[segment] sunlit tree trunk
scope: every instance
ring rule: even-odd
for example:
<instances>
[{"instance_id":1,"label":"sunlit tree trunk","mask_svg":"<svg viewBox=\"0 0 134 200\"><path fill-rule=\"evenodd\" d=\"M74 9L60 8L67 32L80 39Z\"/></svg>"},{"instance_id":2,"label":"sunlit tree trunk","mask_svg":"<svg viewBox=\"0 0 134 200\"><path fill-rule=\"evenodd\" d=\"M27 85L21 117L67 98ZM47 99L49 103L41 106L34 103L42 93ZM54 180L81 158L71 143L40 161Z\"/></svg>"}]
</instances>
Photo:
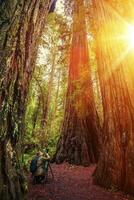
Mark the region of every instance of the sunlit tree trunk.
<instances>
[{"instance_id":1,"label":"sunlit tree trunk","mask_svg":"<svg viewBox=\"0 0 134 200\"><path fill-rule=\"evenodd\" d=\"M6 0L8 1L0 1L0 69L0 135L0 198L4 200L10 200L23 199L22 195L25 189L24 185L23 174L19 161L20 157L20 140L23 136L24 123L24 119L27 95L30 82L34 66L38 45L38 39L40 36L44 26L45 18L48 9L49 1L45 0L28 0L12 1Z\"/></svg>"},{"instance_id":2,"label":"sunlit tree trunk","mask_svg":"<svg viewBox=\"0 0 134 200\"><path fill-rule=\"evenodd\" d=\"M75 1L74 9L73 26L73 36L71 50L70 63L69 70L68 87L66 99L66 103L64 120L61 132L61 136L57 146L57 151L55 157L56 162L59 163L65 161L75 164L88 165L97 161L99 156L99 145L98 136L100 133L100 129L99 122L95 107L93 92L90 67L89 62L89 55L88 49L86 32L85 15L85 11L84 4L82 0L78 0L77 2Z\"/></svg>"},{"instance_id":3,"label":"sunlit tree trunk","mask_svg":"<svg viewBox=\"0 0 134 200\"><path fill-rule=\"evenodd\" d=\"M43 108L41 123L41 127L43 131L46 127L47 119L48 115L48 111L51 99L52 89L54 77L55 70L55 66L56 62L55 64L56 55L55 51L52 53L53 57L51 69L51 72L50 72L48 85L47 94L44 98L44 103L43 106L42 104Z\"/></svg>"},{"instance_id":4,"label":"sunlit tree trunk","mask_svg":"<svg viewBox=\"0 0 134 200\"><path fill-rule=\"evenodd\" d=\"M58 72L58 77L57 84L56 93L54 103L54 110L50 118L51 123L50 127L51 125L51 129L53 124L53 123L56 117L58 106L58 101L60 89L61 73L61 69L58 69L57 74Z\"/></svg>"},{"instance_id":5,"label":"sunlit tree trunk","mask_svg":"<svg viewBox=\"0 0 134 200\"><path fill-rule=\"evenodd\" d=\"M95 26L96 48L96 56L98 64L98 70L100 82L101 91L103 103L104 114L103 137L103 141L102 150L94 178L95 182L103 186L108 187L116 187L124 190L128 192L134 193L134 135L134 120L133 99L133 82L131 73L132 67L134 64L134 59L132 55L132 49L127 46L128 44L124 37L123 40L124 29L127 30L127 24L124 20L110 4L112 1L99 0L95 0L93 3L95 16L95 20L94 22ZM119 6L126 6L126 1Z\"/></svg>"}]
</instances>

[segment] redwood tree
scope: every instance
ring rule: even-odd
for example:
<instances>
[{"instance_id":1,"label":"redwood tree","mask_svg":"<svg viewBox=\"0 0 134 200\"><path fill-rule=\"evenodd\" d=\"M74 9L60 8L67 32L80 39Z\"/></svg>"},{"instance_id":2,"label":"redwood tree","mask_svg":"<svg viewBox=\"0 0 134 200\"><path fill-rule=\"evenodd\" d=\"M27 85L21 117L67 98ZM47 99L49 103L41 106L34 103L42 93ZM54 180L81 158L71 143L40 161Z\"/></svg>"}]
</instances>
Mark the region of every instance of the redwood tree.
<instances>
[{"instance_id":1,"label":"redwood tree","mask_svg":"<svg viewBox=\"0 0 134 200\"><path fill-rule=\"evenodd\" d=\"M57 151L55 157L56 162L60 163L64 161L75 164L88 165L97 161L99 156L99 143L98 136L100 132L99 120L96 112L93 91L90 66L89 61L89 56L87 40L86 28L85 19L85 10L83 0L79 0L74 2L73 25L73 35L70 56L69 74L68 81L68 87L67 91L65 111L64 120L62 127L61 134L57 147Z\"/></svg>"},{"instance_id":2,"label":"redwood tree","mask_svg":"<svg viewBox=\"0 0 134 200\"><path fill-rule=\"evenodd\" d=\"M124 190L128 192L134 193L134 125L133 92L133 82L131 73L134 60L132 54L131 48L127 47L127 42L124 33L124 29L127 30L128 23L124 21L123 17L118 13L118 9L114 9L112 2L115 1L97 0L93 1L95 17L95 22L96 52L96 56L98 64L98 68L100 83L102 97L103 103L104 114L103 137L103 141L102 150L98 164L95 174L94 180L101 185L107 187L116 187ZM127 6L126 2L120 2L121 12Z\"/></svg>"},{"instance_id":3,"label":"redwood tree","mask_svg":"<svg viewBox=\"0 0 134 200\"><path fill-rule=\"evenodd\" d=\"M20 164L20 141L23 136L24 132L24 121L26 102L28 91L29 85L34 67L35 60L38 46L38 39L41 35L44 25L45 21L45 17L47 13L49 5L49 0L18 0L12 1L6 0L8 1L0 1L0 69L0 135L0 198L6 200L10 199L18 200L23 198L22 196L25 190L24 183L23 173Z\"/></svg>"}]
</instances>

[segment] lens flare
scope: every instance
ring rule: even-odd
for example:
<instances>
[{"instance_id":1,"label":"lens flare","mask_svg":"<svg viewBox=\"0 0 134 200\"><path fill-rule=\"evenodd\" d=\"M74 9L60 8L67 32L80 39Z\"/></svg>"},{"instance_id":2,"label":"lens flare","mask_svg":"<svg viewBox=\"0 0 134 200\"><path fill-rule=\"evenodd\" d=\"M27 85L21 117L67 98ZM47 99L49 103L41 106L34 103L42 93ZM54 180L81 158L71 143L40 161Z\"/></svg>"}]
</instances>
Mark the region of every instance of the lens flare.
<instances>
[{"instance_id":1,"label":"lens flare","mask_svg":"<svg viewBox=\"0 0 134 200\"><path fill-rule=\"evenodd\" d=\"M134 26L133 25L129 25L127 28L126 35L125 37L129 47L132 49L134 49Z\"/></svg>"}]
</instances>

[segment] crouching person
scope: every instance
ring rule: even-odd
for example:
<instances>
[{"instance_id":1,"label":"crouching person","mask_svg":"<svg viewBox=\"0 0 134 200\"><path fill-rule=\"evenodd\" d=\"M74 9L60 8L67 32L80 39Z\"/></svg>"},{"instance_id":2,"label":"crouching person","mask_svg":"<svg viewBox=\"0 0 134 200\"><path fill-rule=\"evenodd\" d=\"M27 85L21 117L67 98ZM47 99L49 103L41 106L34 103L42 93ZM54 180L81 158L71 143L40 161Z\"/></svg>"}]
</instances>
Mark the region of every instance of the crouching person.
<instances>
[{"instance_id":1,"label":"crouching person","mask_svg":"<svg viewBox=\"0 0 134 200\"><path fill-rule=\"evenodd\" d=\"M50 157L48 153L48 150L44 152L44 154L40 151L36 154L35 158L31 161L30 170L31 174L32 172L33 180L33 184L40 183L44 181L46 182L47 180L48 168Z\"/></svg>"},{"instance_id":2,"label":"crouching person","mask_svg":"<svg viewBox=\"0 0 134 200\"><path fill-rule=\"evenodd\" d=\"M34 179L33 177L33 183L41 183L45 176L44 164L45 160L44 159L43 154L40 150L38 153L38 156L36 169L33 174Z\"/></svg>"}]
</instances>

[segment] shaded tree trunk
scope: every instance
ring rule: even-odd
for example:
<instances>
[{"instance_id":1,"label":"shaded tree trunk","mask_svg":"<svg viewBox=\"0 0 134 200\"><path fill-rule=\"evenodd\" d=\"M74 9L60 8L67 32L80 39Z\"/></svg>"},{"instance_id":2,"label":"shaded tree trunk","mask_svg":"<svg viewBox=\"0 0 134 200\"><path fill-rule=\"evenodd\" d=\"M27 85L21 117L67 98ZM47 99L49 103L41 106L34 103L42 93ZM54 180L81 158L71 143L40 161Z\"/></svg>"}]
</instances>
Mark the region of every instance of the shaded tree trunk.
<instances>
[{"instance_id":1,"label":"shaded tree trunk","mask_svg":"<svg viewBox=\"0 0 134 200\"><path fill-rule=\"evenodd\" d=\"M11 200L22 199L25 197L22 197L25 189L24 184L23 173L20 165L19 158L20 140L23 136L24 128L24 121L26 102L28 92L29 84L34 69L34 65L37 52L38 44L38 38L40 37L43 30L45 19L49 5L49 1L45 0L42 1L38 0L28 0L12 1L6 0L8 1L1 1L0 10L0 78L0 144L1 144L0 149L0 195L1 199L6 200Z\"/></svg>"},{"instance_id":2,"label":"shaded tree trunk","mask_svg":"<svg viewBox=\"0 0 134 200\"><path fill-rule=\"evenodd\" d=\"M96 21L96 55L98 63L98 68L100 83L104 112L103 140L102 150L98 164L95 174L94 181L99 184L106 187L116 187L124 190L128 192L134 193L134 149L134 125L133 94L133 83L131 73L132 67L134 63L134 59L132 55L131 49L127 50L126 41L122 40L123 30L123 28L127 29L127 24L115 10L111 7L110 2L103 0L93 1L94 7L94 11L96 14L95 23ZM120 5L122 6L126 6L126 2L125 2Z\"/></svg>"},{"instance_id":3,"label":"shaded tree trunk","mask_svg":"<svg viewBox=\"0 0 134 200\"><path fill-rule=\"evenodd\" d=\"M89 63L89 55L88 49L86 32L85 15L85 11L84 4L82 0L78 0L74 6L73 31L73 35L71 51L69 71L68 86L67 94L66 99L66 103L65 114L61 132L61 136L58 143L56 155L54 156L55 162L60 163L64 161L68 161L69 163L85 165L86 166L92 163L97 162L99 155L99 140L98 138L100 133L100 129L99 120L96 112L93 91L92 83L91 78L91 73Z\"/></svg>"},{"instance_id":4,"label":"shaded tree trunk","mask_svg":"<svg viewBox=\"0 0 134 200\"><path fill-rule=\"evenodd\" d=\"M39 94L37 102L37 105L34 111L32 119L33 124L31 125L33 125L32 130L32 136L34 136L35 132L35 130L37 122L40 109L41 103L41 96L43 95Z\"/></svg>"}]
</instances>

